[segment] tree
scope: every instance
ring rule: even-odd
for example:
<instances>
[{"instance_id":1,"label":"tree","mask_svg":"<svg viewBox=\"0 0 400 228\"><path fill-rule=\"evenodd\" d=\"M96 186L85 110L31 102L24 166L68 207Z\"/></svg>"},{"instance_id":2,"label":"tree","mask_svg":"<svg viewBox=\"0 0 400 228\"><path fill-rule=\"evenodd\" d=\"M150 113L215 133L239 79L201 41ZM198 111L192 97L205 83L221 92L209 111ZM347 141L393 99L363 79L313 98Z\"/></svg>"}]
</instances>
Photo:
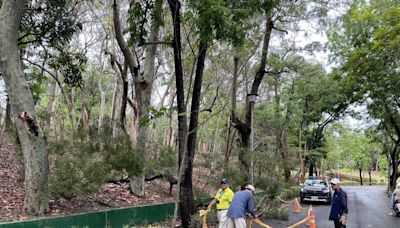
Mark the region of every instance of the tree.
<instances>
[{"instance_id":1,"label":"tree","mask_svg":"<svg viewBox=\"0 0 400 228\"><path fill-rule=\"evenodd\" d=\"M243 14L236 8L223 1L206 0L202 1L190 1L188 12L189 17L196 27L196 37L198 40L198 53L195 59L196 67L194 78L193 88L191 94L191 106L189 124L189 128L187 129L186 117L181 116L186 114L186 106L184 98L183 78L181 54L180 26L181 22L180 5L180 1L169 1L171 12L173 17L174 29L174 39L172 43L174 50L175 74L176 80L178 113L179 139L180 189L181 213L181 219L184 227L188 227L191 222L190 216L196 213L193 194L192 174L196 148L197 134L199 123L200 105L202 89L202 85L207 51L214 40L221 41L228 41L237 44L242 40L244 35L240 24ZM232 21L230 17L237 19Z\"/></svg>"},{"instance_id":2,"label":"tree","mask_svg":"<svg viewBox=\"0 0 400 228\"><path fill-rule=\"evenodd\" d=\"M342 153L341 159L347 160L349 164L346 164L351 166L359 171L360 185L363 185L362 172L365 169L370 167L371 161L370 151L372 147L371 146L369 141L364 134L358 132L354 132L344 129L341 133L339 143Z\"/></svg>"},{"instance_id":3,"label":"tree","mask_svg":"<svg viewBox=\"0 0 400 228\"><path fill-rule=\"evenodd\" d=\"M390 152L391 170L390 185L392 189L395 187L396 179L400 176L398 168L400 162L398 148L400 144L400 123L399 102L400 92L397 85L398 80L399 54L396 50L400 47L399 39L398 26L400 15L398 9L400 5L398 1L384 0L375 2L363 1L358 1L354 2L347 14L343 17L343 22L337 24L332 27L329 34L330 42L329 46L332 51L339 66L336 72L336 78L342 85L342 92L348 96L348 100L352 102L365 102L368 108L369 114L374 118L381 120L381 129L385 129L387 133L392 141L394 146Z\"/></svg>"},{"instance_id":4,"label":"tree","mask_svg":"<svg viewBox=\"0 0 400 228\"><path fill-rule=\"evenodd\" d=\"M15 1L7 0L2 3L0 11L0 28L2 32L0 35L0 51L2 56L0 59L0 67L9 97L11 105L11 112L14 119L24 158L25 164L25 201L24 205L29 214L44 214L48 209L47 181L48 175L48 154L43 133L38 123L37 115L35 111L33 97L26 80L19 52L18 43L18 37L21 19L27 4L26 0L19 0Z\"/></svg>"},{"instance_id":5,"label":"tree","mask_svg":"<svg viewBox=\"0 0 400 228\"><path fill-rule=\"evenodd\" d=\"M336 4L332 1L275 1L258 1L253 5L255 6L254 11L258 13L263 13L264 21L262 26L265 30L263 34L260 59L258 63L254 78L248 91L248 95L257 95L264 76L268 75L269 57L272 53L270 53L270 45L271 35L275 35L275 32L282 39L291 31L295 32L299 30L299 21L320 20L326 16L327 10L331 4ZM249 170L250 166L247 158L249 153L251 126L251 119L252 107L251 102L246 100L245 111L244 117L241 121L235 109L236 105L233 105L232 114L232 125L238 130L240 137L241 153L239 156L242 172L244 173L243 179L250 181L250 174ZM236 91L237 85L233 84L233 91ZM286 176L289 176L288 168L285 169ZM233 82L236 82L235 75ZM239 54L234 58L238 58ZM236 94L232 94L232 96L236 96ZM234 98L232 98L232 102L234 102ZM286 152L281 153L284 155ZM320 23L322 26L324 23ZM284 149L280 151L285 151Z\"/></svg>"},{"instance_id":6,"label":"tree","mask_svg":"<svg viewBox=\"0 0 400 228\"><path fill-rule=\"evenodd\" d=\"M138 65L137 60L134 56L123 36L123 31L120 19L119 5L118 1L114 0L113 7L113 14L114 28L117 41L132 76L135 89L135 98L137 109L137 126L138 130L137 139L133 140L137 142L136 155L137 159L143 159L141 163L144 164L148 140L148 125L150 119L149 112L151 105L150 101L152 96L153 84L155 76L155 61L157 45L156 44L158 37L160 22L160 15L162 8L162 0L157 0L151 5L146 4L145 7L153 7L152 20L149 38L145 56L144 70L143 75L139 74L140 69ZM131 186L132 191L138 196L143 196L144 192L144 184L145 174L142 166L133 179ZM125 120L126 102L128 98L128 80L125 75L123 79L124 84L122 109L121 123L124 130ZM143 6L138 2L132 4L133 10L133 14ZM131 37L135 37L139 35L135 31L131 31ZM131 20L131 26L136 26L136 21ZM142 44L143 46L143 40L141 40Z\"/></svg>"}]
</instances>

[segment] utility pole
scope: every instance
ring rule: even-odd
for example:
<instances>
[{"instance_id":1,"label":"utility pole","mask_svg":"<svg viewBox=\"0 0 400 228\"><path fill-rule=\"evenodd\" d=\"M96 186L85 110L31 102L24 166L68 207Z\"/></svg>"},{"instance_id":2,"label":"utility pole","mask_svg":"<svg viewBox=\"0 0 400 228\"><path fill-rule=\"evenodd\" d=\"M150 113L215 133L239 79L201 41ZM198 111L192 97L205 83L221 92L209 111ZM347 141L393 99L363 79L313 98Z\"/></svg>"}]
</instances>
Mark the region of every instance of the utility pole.
<instances>
[{"instance_id":1,"label":"utility pole","mask_svg":"<svg viewBox=\"0 0 400 228\"><path fill-rule=\"evenodd\" d=\"M254 106L256 101L257 95L258 94L247 94L247 101L249 102L250 106L250 111L251 115L250 126L251 130L250 135L250 150L251 154L250 169L250 183L254 185L254 143L254 127L253 129L254 123L253 125L254 119Z\"/></svg>"}]
</instances>

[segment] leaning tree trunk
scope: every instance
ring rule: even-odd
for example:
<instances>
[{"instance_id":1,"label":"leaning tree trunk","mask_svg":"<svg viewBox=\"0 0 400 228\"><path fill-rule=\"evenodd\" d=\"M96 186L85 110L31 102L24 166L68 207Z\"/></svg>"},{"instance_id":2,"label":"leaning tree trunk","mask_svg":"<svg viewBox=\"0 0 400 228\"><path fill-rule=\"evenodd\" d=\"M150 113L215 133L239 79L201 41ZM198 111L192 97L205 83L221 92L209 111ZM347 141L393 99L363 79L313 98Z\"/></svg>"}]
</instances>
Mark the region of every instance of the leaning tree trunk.
<instances>
[{"instance_id":1,"label":"leaning tree trunk","mask_svg":"<svg viewBox=\"0 0 400 228\"><path fill-rule=\"evenodd\" d=\"M0 12L0 51L1 55L0 60L0 66L10 99L12 114L14 119L24 158L25 172L25 199L24 206L29 214L44 214L48 209L47 183L48 177L48 154L44 137L41 129L38 124L32 94L27 83L24 73L17 43L21 18L25 8L26 2L23 0L5 0L2 5Z\"/></svg>"},{"instance_id":2,"label":"leaning tree trunk","mask_svg":"<svg viewBox=\"0 0 400 228\"><path fill-rule=\"evenodd\" d=\"M360 181L360 185L363 185L362 173L362 169L360 167L359 169L359 175Z\"/></svg>"}]
</instances>

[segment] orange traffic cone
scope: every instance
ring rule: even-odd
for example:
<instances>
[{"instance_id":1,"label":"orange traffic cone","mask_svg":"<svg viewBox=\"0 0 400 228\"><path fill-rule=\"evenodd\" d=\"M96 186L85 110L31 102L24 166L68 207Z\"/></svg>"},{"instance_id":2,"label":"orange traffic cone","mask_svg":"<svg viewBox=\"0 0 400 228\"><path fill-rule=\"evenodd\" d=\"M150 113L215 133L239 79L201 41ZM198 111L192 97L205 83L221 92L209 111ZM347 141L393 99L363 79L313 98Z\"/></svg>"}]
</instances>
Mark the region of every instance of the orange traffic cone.
<instances>
[{"instance_id":1,"label":"orange traffic cone","mask_svg":"<svg viewBox=\"0 0 400 228\"><path fill-rule=\"evenodd\" d=\"M309 226L310 224L309 220L311 213L312 209L312 205L310 203L309 208L307 214L307 218L306 225Z\"/></svg>"},{"instance_id":2,"label":"orange traffic cone","mask_svg":"<svg viewBox=\"0 0 400 228\"><path fill-rule=\"evenodd\" d=\"M297 196L294 201L294 204L292 212L296 213L300 213L301 211L301 207L299 202L297 198Z\"/></svg>"},{"instance_id":3,"label":"orange traffic cone","mask_svg":"<svg viewBox=\"0 0 400 228\"><path fill-rule=\"evenodd\" d=\"M309 228L317 228L317 226L315 220L315 215L313 211L311 204L310 206L308 218Z\"/></svg>"}]
</instances>

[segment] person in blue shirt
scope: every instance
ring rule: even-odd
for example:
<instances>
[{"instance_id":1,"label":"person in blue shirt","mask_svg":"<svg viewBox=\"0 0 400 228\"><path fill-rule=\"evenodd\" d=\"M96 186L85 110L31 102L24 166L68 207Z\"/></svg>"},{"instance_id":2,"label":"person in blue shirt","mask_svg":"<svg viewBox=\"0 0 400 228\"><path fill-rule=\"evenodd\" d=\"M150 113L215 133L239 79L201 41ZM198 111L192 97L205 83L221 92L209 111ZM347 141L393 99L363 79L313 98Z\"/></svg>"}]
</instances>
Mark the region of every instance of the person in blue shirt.
<instances>
[{"instance_id":1,"label":"person in blue shirt","mask_svg":"<svg viewBox=\"0 0 400 228\"><path fill-rule=\"evenodd\" d=\"M335 226L335 228L346 228L346 221L348 212L347 203L347 194L340 186L340 181L338 178L334 178L330 181L333 191L334 189L334 193L333 195L331 209L329 219L333 221Z\"/></svg>"},{"instance_id":2,"label":"person in blue shirt","mask_svg":"<svg viewBox=\"0 0 400 228\"><path fill-rule=\"evenodd\" d=\"M232 220L231 224L235 224L234 225L235 228L246 228L246 214L247 212L252 219L256 219L257 217L254 210L254 195L255 189L253 185L246 185L245 190L235 193L234 197L231 203L227 214L228 218Z\"/></svg>"}]
</instances>

